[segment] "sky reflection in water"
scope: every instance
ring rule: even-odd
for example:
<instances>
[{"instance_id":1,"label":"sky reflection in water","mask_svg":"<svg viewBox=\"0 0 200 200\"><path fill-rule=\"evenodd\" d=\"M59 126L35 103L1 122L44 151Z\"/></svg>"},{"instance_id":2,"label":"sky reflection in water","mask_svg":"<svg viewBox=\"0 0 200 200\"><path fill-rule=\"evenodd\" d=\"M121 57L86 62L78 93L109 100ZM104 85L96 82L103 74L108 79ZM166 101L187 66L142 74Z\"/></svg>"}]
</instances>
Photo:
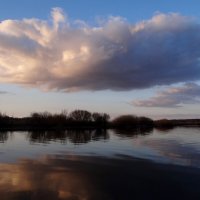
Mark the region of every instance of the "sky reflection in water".
<instances>
[{"instance_id":1,"label":"sky reflection in water","mask_svg":"<svg viewBox=\"0 0 200 200\"><path fill-rule=\"evenodd\" d=\"M69 200L116 199L172 199L176 198L180 199L195 199L200 197L199 187L200 177L200 128L177 128L170 130L135 130L81 131L63 131L57 132L53 131L35 132L1 132L0 137L0 192L1 200L7 200L46 199L50 200L65 199Z\"/></svg>"},{"instance_id":2,"label":"sky reflection in water","mask_svg":"<svg viewBox=\"0 0 200 200\"><path fill-rule=\"evenodd\" d=\"M143 130L96 130L74 131L76 130L60 131L20 132L1 132L0 137L1 144L0 145L0 162L15 162L22 158L35 158L47 155L88 155L110 157L115 157L119 155L128 156L139 158L147 159L158 162L192 166L196 167L200 166L200 128L177 128L169 130L159 130L155 129Z\"/></svg>"}]
</instances>

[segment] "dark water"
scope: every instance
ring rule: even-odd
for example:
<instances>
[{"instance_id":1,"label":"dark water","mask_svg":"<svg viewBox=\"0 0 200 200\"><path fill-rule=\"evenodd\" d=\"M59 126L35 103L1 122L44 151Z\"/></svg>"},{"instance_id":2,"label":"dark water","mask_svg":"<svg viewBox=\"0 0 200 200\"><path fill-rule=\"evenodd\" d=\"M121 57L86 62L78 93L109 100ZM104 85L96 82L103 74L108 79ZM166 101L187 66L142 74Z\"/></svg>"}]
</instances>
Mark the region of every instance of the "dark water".
<instances>
[{"instance_id":1,"label":"dark water","mask_svg":"<svg viewBox=\"0 0 200 200\"><path fill-rule=\"evenodd\" d=\"M74 200L111 200L118 199L122 200L137 199L200 199L200 128L177 128L169 130L123 130L93 131L76 131L72 130L68 131L14 132L0 132L0 200L6 200L10 199L21 200L36 200L40 199L53 200L61 199Z\"/></svg>"}]
</instances>

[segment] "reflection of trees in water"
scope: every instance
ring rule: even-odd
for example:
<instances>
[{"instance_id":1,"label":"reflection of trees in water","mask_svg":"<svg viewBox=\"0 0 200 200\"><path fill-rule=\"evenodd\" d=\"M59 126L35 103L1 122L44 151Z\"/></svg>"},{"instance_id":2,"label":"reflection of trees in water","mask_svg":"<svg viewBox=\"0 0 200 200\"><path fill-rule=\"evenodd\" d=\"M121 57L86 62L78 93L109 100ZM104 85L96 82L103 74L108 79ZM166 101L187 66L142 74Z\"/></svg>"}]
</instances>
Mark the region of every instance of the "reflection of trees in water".
<instances>
[{"instance_id":1,"label":"reflection of trees in water","mask_svg":"<svg viewBox=\"0 0 200 200\"><path fill-rule=\"evenodd\" d=\"M67 139L67 132L65 131L31 131L29 132L28 133L28 138L31 142L44 143L49 143L51 141L58 141L62 143L66 143Z\"/></svg>"},{"instance_id":2,"label":"reflection of trees in water","mask_svg":"<svg viewBox=\"0 0 200 200\"><path fill-rule=\"evenodd\" d=\"M67 136L70 141L75 144L84 143L91 142L89 141L105 140L109 139L109 136L106 130L98 129L100 130L69 130Z\"/></svg>"},{"instance_id":3,"label":"reflection of trees in water","mask_svg":"<svg viewBox=\"0 0 200 200\"><path fill-rule=\"evenodd\" d=\"M105 140L109 139L109 135L106 130L99 129L97 130L75 130L57 131L34 131L28 132L28 138L31 142L46 143L53 141L63 143L67 143L67 141L71 141L69 142L76 144L87 143L91 141L104 140Z\"/></svg>"},{"instance_id":4,"label":"reflection of trees in water","mask_svg":"<svg viewBox=\"0 0 200 200\"><path fill-rule=\"evenodd\" d=\"M6 142L9 138L9 137L11 134L11 132L5 131L1 131L0 134L0 143L2 143Z\"/></svg>"},{"instance_id":5,"label":"reflection of trees in water","mask_svg":"<svg viewBox=\"0 0 200 200\"><path fill-rule=\"evenodd\" d=\"M153 132L153 128L151 127L147 127L149 128L143 128L127 129L115 129L114 132L117 136L124 138L134 138L139 136L140 135L148 135L152 133Z\"/></svg>"},{"instance_id":6,"label":"reflection of trees in water","mask_svg":"<svg viewBox=\"0 0 200 200\"><path fill-rule=\"evenodd\" d=\"M92 130L84 130L78 129L80 130L70 129L72 130L58 131L34 131L28 132L28 138L31 142L42 143L48 143L52 141L57 142L63 143L64 144L68 142L70 142L74 144L78 144L87 143L93 141L103 140L107 140L109 139L109 135L107 130L102 129ZM114 133L120 137L125 138L132 138L136 137L140 135L147 135L152 133L153 129L154 128L138 128L136 129L116 129L115 128Z\"/></svg>"},{"instance_id":7,"label":"reflection of trees in water","mask_svg":"<svg viewBox=\"0 0 200 200\"><path fill-rule=\"evenodd\" d=\"M171 130L175 128L176 127L166 127L162 126L164 127L156 127L156 131L157 130L163 133L167 133L171 131Z\"/></svg>"}]
</instances>

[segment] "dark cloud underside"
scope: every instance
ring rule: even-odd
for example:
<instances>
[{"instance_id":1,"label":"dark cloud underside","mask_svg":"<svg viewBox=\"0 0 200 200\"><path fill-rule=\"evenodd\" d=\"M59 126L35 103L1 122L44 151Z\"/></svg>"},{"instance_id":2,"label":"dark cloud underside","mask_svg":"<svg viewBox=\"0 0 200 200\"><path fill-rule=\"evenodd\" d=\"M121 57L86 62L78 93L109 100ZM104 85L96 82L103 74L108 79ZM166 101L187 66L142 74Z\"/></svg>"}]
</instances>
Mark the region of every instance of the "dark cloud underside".
<instances>
[{"instance_id":1,"label":"dark cloud underside","mask_svg":"<svg viewBox=\"0 0 200 200\"><path fill-rule=\"evenodd\" d=\"M200 48L200 25L195 21L187 17L176 14L158 14L151 19L134 24L128 23L125 19L118 17L111 17L102 25L92 27L83 22L75 25L67 20L61 9L55 8L52 12L52 21L47 21L36 19L12 20L5 20L0 23L0 81L6 83L11 83L42 88L49 90L76 91L83 90L102 90L107 89L120 91L144 88L181 82L200 80L200 68L199 64Z\"/></svg>"}]
</instances>

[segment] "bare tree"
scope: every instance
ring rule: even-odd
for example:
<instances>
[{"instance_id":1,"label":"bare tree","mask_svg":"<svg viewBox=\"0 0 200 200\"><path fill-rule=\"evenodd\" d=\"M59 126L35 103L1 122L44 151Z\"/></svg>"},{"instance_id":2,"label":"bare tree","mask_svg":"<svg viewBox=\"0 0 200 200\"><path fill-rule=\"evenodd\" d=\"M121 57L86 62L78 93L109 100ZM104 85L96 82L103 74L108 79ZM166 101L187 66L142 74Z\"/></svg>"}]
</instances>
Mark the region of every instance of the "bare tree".
<instances>
[{"instance_id":1,"label":"bare tree","mask_svg":"<svg viewBox=\"0 0 200 200\"><path fill-rule=\"evenodd\" d=\"M71 112L69 116L70 116L70 118L76 121L83 121L88 122L92 120L92 114L89 112L85 110L76 110L72 112Z\"/></svg>"},{"instance_id":2,"label":"bare tree","mask_svg":"<svg viewBox=\"0 0 200 200\"><path fill-rule=\"evenodd\" d=\"M110 116L108 114L104 113L98 113L96 112L92 114L92 117L93 121L98 122L107 122L110 118Z\"/></svg>"}]
</instances>

